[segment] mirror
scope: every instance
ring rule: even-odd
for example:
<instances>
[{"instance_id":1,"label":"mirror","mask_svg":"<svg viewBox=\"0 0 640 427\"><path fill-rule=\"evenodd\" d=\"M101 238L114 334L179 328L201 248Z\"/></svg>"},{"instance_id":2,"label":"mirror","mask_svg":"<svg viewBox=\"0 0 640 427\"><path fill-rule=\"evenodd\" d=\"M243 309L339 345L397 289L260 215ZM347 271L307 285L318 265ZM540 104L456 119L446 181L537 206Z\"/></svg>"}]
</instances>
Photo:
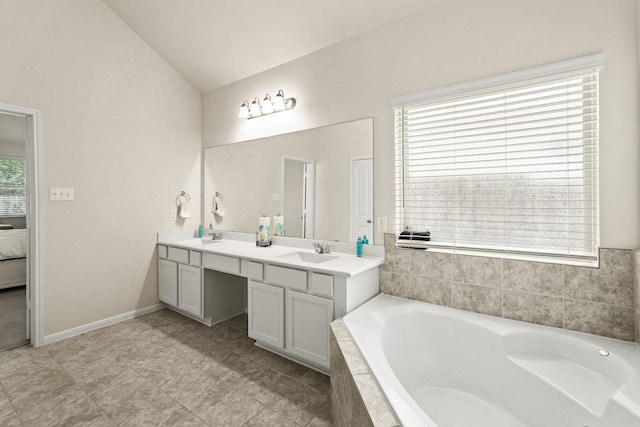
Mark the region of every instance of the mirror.
<instances>
[{"instance_id":1,"label":"mirror","mask_svg":"<svg viewBox=\"0 0 640 427\"><path fill-rule=\"evenodd\" d=\"M367 236L372 244L373 232L373 118L354 121L204 149L204 227L211 225L216 229L252 233L258 230L258 218L264 214L270 217L280 214L284 217L284 235L288 237L310 238L322 240L349 242L355 241L359 233Z\"/></svg>"}]
</instances>

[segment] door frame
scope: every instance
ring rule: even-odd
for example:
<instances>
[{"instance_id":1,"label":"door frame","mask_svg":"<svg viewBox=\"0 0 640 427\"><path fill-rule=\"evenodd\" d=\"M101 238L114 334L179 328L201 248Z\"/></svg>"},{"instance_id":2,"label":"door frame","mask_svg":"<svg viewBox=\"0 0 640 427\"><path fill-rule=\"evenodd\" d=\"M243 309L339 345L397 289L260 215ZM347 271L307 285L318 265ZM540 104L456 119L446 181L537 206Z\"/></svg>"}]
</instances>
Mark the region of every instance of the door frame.
<instances>
[{"instance_id":1,"label":"door frame","mask_svg":"<svg viewBox=\"0 0 640 427\"><path fill-rule=\"evenodd\" d=\"M26 224L27 224L29 244L27 249L28 279L27 288L27 309L29 313L30 334L30 342L32 346L37 347L44 344L44 317L42 257L42 240L43 232L42 198L42 115L41 111L32 108L0 103L0 113L23 116L27 119L27 133L25 149L25 156L27 164L27 176L28 190Z\"/></svg>"},{"instance_id":2,"label":"door frame","mask_svg":"<svg viewBox=\"0 0 640 427\"><path fill-rule=\"evenodd\" d=\"M357 238L357 224L354 223L354 185L355 163L359 161L365 161L363 160L371 161L371 177L373 177L373 156L357 156L350 159L350 168L349 172L350 180L350 189L349 200L350 204L349 209L349 233L350 241L355 242ZM371 180L369 190L369 200L371 212L371 216L369 224L369 243L374 244L374 233L375 231L373 227L373 209L374 205L373 200L373 179Z\"/></svg>"}]
</instances>

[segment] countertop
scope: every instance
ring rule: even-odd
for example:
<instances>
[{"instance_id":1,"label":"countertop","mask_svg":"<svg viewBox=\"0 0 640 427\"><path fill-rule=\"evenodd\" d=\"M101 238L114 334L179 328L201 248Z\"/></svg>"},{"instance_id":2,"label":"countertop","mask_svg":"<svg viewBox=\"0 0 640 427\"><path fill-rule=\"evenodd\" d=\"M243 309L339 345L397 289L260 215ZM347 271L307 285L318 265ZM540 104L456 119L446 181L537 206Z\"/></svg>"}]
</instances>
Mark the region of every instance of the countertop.
<instances>
[{"instance_id":1,"label":"countertop","mask_svg":"<svg viewBox=\"0 0 640 427\"><path fill-rule=\"evenodd\" d=\"M335 256L335 258L321 263L306 262L287 256L297 252L316 253L311 249L306 249L294 246L278 245L273 245L266 247L257 247L254 242L226 239L203 244L200 238L192 238L184 240L172 240L159 237L157 243L170 246L199 251L203 253L231 256L258 262L330 274L335 274L348 277L355 276L383 264L385 257L369 256L358 257L352 254L333 252L326 257Z\"/></svg>"}]
</instances>

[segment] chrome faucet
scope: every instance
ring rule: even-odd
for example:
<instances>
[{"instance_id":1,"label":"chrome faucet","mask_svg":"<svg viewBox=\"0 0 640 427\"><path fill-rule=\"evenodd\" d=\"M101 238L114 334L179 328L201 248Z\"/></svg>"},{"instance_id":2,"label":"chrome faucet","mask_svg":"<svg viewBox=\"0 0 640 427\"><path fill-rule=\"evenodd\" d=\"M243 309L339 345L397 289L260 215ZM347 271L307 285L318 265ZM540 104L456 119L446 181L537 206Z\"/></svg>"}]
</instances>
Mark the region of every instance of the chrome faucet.
<instances>
[{"instance_id":1,"label":"chrome faucet","mask_svg":"<svg viewBox=\"0 0 640 427\"><path fill-rule=\"evenodd\" d=\"M315 252L321 254L330 254L332 246L330 244L326 244L324 245L320 243L313 243L314 249L315 247Z\"/></svg>"}]
</instances>

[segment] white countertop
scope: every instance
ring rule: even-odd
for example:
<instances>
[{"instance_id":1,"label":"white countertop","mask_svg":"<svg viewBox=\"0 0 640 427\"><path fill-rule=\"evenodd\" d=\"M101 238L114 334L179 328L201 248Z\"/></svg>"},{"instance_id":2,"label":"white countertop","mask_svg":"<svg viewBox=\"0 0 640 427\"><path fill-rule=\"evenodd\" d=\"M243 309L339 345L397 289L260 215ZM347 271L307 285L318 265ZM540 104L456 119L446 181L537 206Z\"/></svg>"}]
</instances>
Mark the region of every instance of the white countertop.
<instances>
[{"instance_id":1,"label":"white countertop","mask_svg":"<svg viewBox=\"0 0 640 427\"><path fill-rule=\"evenodd\" d=\"M358 257L352 254L333 252L327 257L336 256L330 260L320 263L307 262L282 256L298 252L314 253L313 249L306 249L294 246L278 245L272 245L268 247L257 247L254 242L226 239L209 243L204 243L198 238L192 238L184 240L173 240L159 235L157 243L213 254L231 256L264 263L345 276L354 276L376 267L384 263L384 257L372 256Z\"/></svg>"}]
</instances>

